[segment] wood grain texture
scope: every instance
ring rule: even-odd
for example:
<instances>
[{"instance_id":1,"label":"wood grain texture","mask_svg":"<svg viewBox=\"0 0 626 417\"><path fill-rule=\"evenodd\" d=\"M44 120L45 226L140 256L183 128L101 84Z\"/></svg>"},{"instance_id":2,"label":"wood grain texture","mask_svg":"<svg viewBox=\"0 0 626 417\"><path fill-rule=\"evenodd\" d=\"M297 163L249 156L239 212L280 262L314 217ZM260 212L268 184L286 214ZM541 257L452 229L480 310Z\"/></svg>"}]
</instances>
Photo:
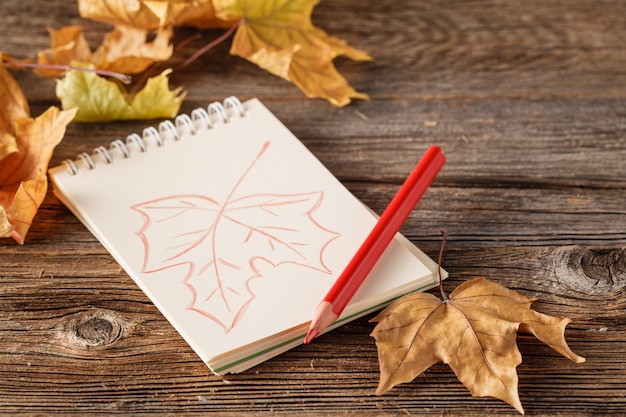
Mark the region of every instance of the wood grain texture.
<instances>
[{"instance_id":1,"label":"wood grain texture","mask_svg":"<svg viewBox=\"0 0 626 417\"><path fill-rule=\"evenodd\" d=\"M450 233L443 264L452 276L444 283L448 292L465 280L481 275L537 299L534 308L546 314L573 318L565 334L573 350L588 359L581 366L571 363L529 335L520 334L518 341L524 362L518 367L521 400L528 416L621 416L626 414L626 88L626 2L611 0L537 0L518 2L499 0L424 0L412 2L339 0L323 2L315 8L314 23L374 56L373 63L356 63L338 58L337 65L354 87L372 97L339 110L320 100L307 100L295 87L229 54L226 43L172 76L172 85L183 85L188 92L183 112L230 95L259 98L363 201L380 214L418 158L431 143L443 147L449 160L401 231L432 257L437 257L443 227ZM377 355L368 318L358 320L241 374L214 377L94 237L50 194L46 199L24 246L0 240L0 415L143 415L402 416L406 415L517 416L511 407L490 398L472 398L445 365L436 365L412 382L396 387L381 397L373 395L378 381ZM94 47L109 27L80 18L74 1L4 0L0 17L0 50L22 59L31 57L50 43L46 27L83 23L88 39ZM137 122L71 125L51 164L140 130L152 122ZM53 82L26 72L15 72L35 115L56 102ZM222 32L210 30L176 54L177 63ZM178 43L196 31L182 28L175 36Z\"/></svg>"}]
</instances>

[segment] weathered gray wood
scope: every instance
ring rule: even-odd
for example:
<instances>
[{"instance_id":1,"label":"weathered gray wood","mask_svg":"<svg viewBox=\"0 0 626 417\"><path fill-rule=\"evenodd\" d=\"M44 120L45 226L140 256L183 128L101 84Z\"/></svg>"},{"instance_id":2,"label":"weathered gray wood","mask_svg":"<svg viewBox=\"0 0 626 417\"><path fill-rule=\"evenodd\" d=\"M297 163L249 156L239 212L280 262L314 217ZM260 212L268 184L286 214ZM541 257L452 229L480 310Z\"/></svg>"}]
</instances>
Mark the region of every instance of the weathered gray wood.
<instances>
[{"instance_id":1,"label":"weathered gray wood","mask_svg":"<svg viewBox=\"0 0 626 417\"><path fill-rule=\"evenodd\" d=\"M172 85L183 85L188 92L183 112L230 95L259 97L362 200L380 214L426 146L440 144L449 161L402 230L432 257L437 257L443 227L450 233L443 262L451 276L444 286L448 292L465 280L483 276L538 299L533 307L544 313L573 319L565 334L574 351L587 358L586 364L574 365L531 336L520 333L518 341L524 360L518 368L521 399L528 415L549 416L625 415L626 411L626 207L626 2L589 0L512 2L497 0L425 0L413 2L339 0L323 2L315 8L314 22L331 33L369 52L376 60L358 64L340 58L336 64L354 87L372 97L339 110L320 100L308 100L293 86L228 53L228 45L221 45L172 77ZM225 415L269 414L282 416L517 415L512 408L497 400L471 397L445 365L436 365L411 383L402 385L377 398L374 393L378 380L377 354L367 317L347 325L306 346L301 346L240 375L214 377L107 252L55 197L48 195L24 246L0 240L0 415L36 415L67 414ZM84 24L88 40L95 46L108 26L79 18L75 1L4 0L0 17L0 50L19 58L32 57L49 42L46 26ZM52 164L154 123L140 121L102 124L72 124L53 158ZM14 73L36 115L56 101L53 82L26 72ZM179 63L222 31L209 31L176 55ZM196 31L184 28L175 35L178 43Z\"/></svg>"}]
</instances>

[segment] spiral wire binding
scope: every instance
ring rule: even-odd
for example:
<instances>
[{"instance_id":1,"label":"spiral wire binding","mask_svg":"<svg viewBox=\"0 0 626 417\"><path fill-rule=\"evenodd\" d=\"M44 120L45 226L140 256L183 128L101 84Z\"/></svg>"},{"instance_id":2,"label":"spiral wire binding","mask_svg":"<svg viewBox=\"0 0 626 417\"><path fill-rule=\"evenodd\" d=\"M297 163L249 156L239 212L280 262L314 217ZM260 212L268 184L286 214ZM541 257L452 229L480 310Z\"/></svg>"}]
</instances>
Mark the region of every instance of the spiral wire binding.
<instances>
[{"instance_id":1,"label":"spiral wire binding","mask_svg":"<svg viewBox=\"0 0 626 417\"><path fill-rule=\"evenodd\" d=\"M245 117L246 113L242 104L238 98L232 96L225 99L223 103L215 102L209 104L206 109L202 108L194 109L189 115L185 114L178 115L173 122L169 120L161 122L156 128L153 126L145 128L140 135L136 133L129 134L124 141L120 139L113 140L107 149L104 145L96 147L91 154L84 152L79 154L75 160L67 159L62 162L70 175L78 175L80 171L77 160L88 170L96 169L99 163L110 165L119 157L125 159L132 157L132 148L136 149L141 153L148 151L152 143L159 147L170 141L179 141L183 135L196 135L200 129L213 129L216 123L229 124L233 116Z\"/></svg>"}]
</instances>

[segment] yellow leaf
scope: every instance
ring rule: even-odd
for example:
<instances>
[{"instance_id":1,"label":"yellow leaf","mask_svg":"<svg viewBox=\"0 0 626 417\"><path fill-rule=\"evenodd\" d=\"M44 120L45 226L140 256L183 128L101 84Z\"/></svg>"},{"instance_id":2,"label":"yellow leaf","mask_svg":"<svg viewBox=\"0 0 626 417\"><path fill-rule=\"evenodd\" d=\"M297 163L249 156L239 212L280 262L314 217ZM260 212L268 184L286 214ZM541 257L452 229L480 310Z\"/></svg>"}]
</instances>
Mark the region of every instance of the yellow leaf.
<instances>
[{"instance_id":1,"label":"yellow leaf","mask_svg":"<svg viewBox=\"0 0 626 417\"><path fill-rule=\"evenodd\" d=\"M57 81L56 92L62 103L64 109L78 107L77 121L91 122L100 121L164 118L174 118L178 112L185 95L181 88L169 90L167 75L172 71L166 69L160 75L150 78L144 88L133 96L128 95L119 84L101 77L93 73L73 70L68 72L63 79Z\"/></svg>"},{"instance_id":2,"label":"yellow leaf","mask_svg":"<svg viewBox=\"0 0 626 417\"><path fill-rule=\"evenodd\" d=\"M250 56L250 61L255 63L260 67L282 78L289 80L289 73L293 59L293 55L302 47L297 44L288 49L287 49L276 52L269 51L264 48L259 49Z\"/></svg>"},{"instance_id":3,"label":"yellow leaf","mask_svg":"<svg viewBox=\"0 0 626 417\"><path fill-rule=\"evenodd\" d=\"M145 87L134 96L132 100L132 119L174 118L178 113L183 100L186 94L180 87L174 90L169 90L169 82L168 75L172 70L166 70L158 76L150 78Z\"/></svg>"},{"instance_id":4,"label":"yellow leaf","mask_svg":"<svg viewBox=\"0 0 626 417\"><path fill-rule=\"evenodd\" d=\"M367 95L354 90L337 70L332 62L335 57L343 55L355 60L372 60L365 52L349 46L343 41L326 33L312 24L310 17L314 7L320 0L279 0L271 2L238 0L214 0L217 16L225 20L231 20L235 17L240 19L230 52L247 59L274 74L294 83L309 97L319 97L327 99L336 106L345 106L354 98L367 99Z\"/></svg>"},{"instance_id":5,"label":"yellow leaf","mask_svg":"<svg viewBox=\"0 0 626 417\"><path fill-rule=\"evenodd\" d=\"M378 323L372 333L378 349L380 372L380 382L376 393L381 394L398 384L410 381L434 364L440 362L447 363L473 396L491 396L502 400L524 413L518 394L518 380L516 368L523 360L516 344L517 330L531 331L542 341L577 364L586 360L571 351L564 338L564 330L570 319L555 318L530 310L533 301L516 292L481 278L461 284L445 302L428 293L413 293L398 299L372 320Z\"/></svg>"},{"instance_id":6,"label":"yellow leaf","mask_svg":"<svg viewBox=\"0 0 626 417\"><path fill-rule=\"evenodd\" d=\"M144 71L156 61L164 61L171 57L174 49L170 42L173 32L171 27L156 30L154 40L148 41L148 30L135 28L128 26L118 26L106 34L99 48L92 53L84 37L81 26L67 26L57 30L49 29L51 40L51 47L38 53L38 63L42 65L58 65L69 66L72 62L91 63L98 69L125 74L136 74ZM36 68L36 72L41 75L52 77L59 77L64 74L65 70L42 68Z\"/></svg>"},{"instance_id":7,"label":"yellow leaf","mask_svg":"<svg viewBox=\"0 0 626 417\"><path fill-rule=\"evenodd\" d=\"M155 29L160 27L189 25L200 28L225 27L232 25L232 21L226 21L216 18L214 8L211 0L196 0L192 1L186 0L78 0L80 16L116 25L125 25L145 29Z\"/></svg>"},{"instance_id":8,"label":"yellow leaf","mask_svg":"<svg viewBox=\"0 0 626 417\"><path fill-rule=\"evenodd\" d=\"M66 127L75 115L76 110L60 111L56 107L52 107L37 118L19 117L14 120L17 151L5 156L0 162L0 204L3 208L0 218L0 230L4 231L3 236L7 233L7 221L11 226L10 234L19 244L23 243L34 217L46 194L47 188L47 179L45 175L54 148L63 138Z\"/></svg>"},{"instance_id":9,"label":"yellow leaf","mask_svg":"<svg viewBox=\"0 0 626 417\"><path fill-rule=\"evenodd\" d=\"M144 71L156 61L164 61L171 57L174 48L170 43L173 32L171 27L163 28L156 31L154 39L150 42L146 42L148 31L127 26L119 26L106 35L101 46L94 54L91 61L97 68L127 74L136 74Z\"/></svg>"}]
</instances>

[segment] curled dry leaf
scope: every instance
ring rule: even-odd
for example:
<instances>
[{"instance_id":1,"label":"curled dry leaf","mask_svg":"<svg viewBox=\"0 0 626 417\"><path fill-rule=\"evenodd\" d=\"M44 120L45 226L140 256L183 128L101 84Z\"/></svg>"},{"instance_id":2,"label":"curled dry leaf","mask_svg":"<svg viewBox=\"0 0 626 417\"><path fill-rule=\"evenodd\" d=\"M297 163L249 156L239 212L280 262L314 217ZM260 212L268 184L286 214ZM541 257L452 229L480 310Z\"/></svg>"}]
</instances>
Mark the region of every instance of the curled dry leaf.
<instances>
[{"instance_id":1,"label":"curled dry leaf","mask_svg":"<svg viewBox=\"0 0 626 417\"><path fill-rule=\"evenodd\" d=\"M142 72L156 61L164 61L171 57L173 51L173 47L170 42L174 30L170 27L162 28L155 31L153 40L147 42L148 34L146 30L127 26L118 26L112 31L105 35L102 45L96 51L93 56L92 61L97 68L128 74L134 74Z\"/></svg>"},{"instance_id":2,"label":"curled dry leaf","mask_svg":"<svg viewBox=\"0 0 626 417\"><path fill-rule=\"evenodd\" d=\"M491 396L502 400L524 413L518 394L518 380L516 368L523 360L516 344L517 330L529 332L567 358L580 364L586 360L571 351L564 338L564 331L569 319L551 317L531 310L530 306L534 300L483 278L479 278L460 285L447 300L443 301L429 293L413 293L398 299L371 321L378 322L372 333L377 345L380 369L380 381L376 394L382 394L398 384L410 381L436 363L441 362L448 364L462 383L468 388L473 396Z\"/></svg>"},{"instance_id":3,"label":"curled dry leaf","mask_svg":"<svg viewBox=\"0 0 626 417\"><path fill-rule=\"evenodd\" d=\"M79 107L75 120L89 122L117 120L172 118L177 115L185 95L181 88L169 90L168 74L172 71L167 69L159 75L149 79L144 88L132 96L117 83L106 79L90 72L73 70L68 72L64 78L57 81L56 93L62 103L64 109Z\"/></svg>"},{"instance_id":4,"label":"curled dry leaf","mask_svg":"<svg viewBox=\"0 0 626 417\"><path fill-rule=\"evenodd\" d=\"M372 59L368 54L348 45L343 41L326 33L312 24L311 15L314 7L320 0L282 0L271 2L250 2L242 0L214 0L218 16L226 20L236 18L240 19L230 53L247 59L264 69L295 84L309 97L318 97L327 99L336 106L345 106L354 98L367 99L367 95L354 90L337 70L332 62L335 57L344 55L354 60L366 61Z\"/></svg>"},{"instance_id":5,"label":"curled dry leaf","mask_svg":"<svg viewBox=\"0 0 626 417\"><path fill-rule=\"evenodd\" d=\"M19 243L23 243L34 217L46 194L47 188L46 171L55 146L62 140L67 126L74 116L76 110L61 111L53 106L36 119L31 118L22 90L0 62L0 99L4 105L0 107L0 237L11 237Z\"/></svg>"},{"instance_id":6,"label":"curled dry leaf","mask_svg":"<svg viewBox=\"0 0 626 417\"><path fill-rule=\"evenodd\" d=\"M216 17L212 0L136 0L132 1L124 0L78 0L79 12L82 17L117 25L125 25L145 29L155 29L167 26L179 26L186 25L203 28L227 27L233 25L234 21L225 21Z\"/></svg>"},{"instance_id":7,"label":"curled dry leaf","mask_svg":"<svg viewBox=\"0 0 626 417\"><path fill-rule=\"evenodd\" d=\"M51 40L51 47L38 53L38 63L43 66L34 71L38 74L51 77L59 77L64 74L65 70L45 68L46 65L68 66L75 61L85 64L91 64L97 69L125 74L137 74L144 71L155 62L164 61L171 57L174 48L170 43L173 32L171 27L162 28L156 31L152 40L147 42L148 34L147 30L128 26L118 26L106 34L99 48L92 52L84 37L82 27L78 26L67 26L57 30L49 29Z\"/></svg>"},{"instance_id":8,"label":"curled dry leaf","mask_svg":"<svg viewBox=\"0 0 626 417\"><path fill-rule=\"evenodd\" d=\"M78 0L81 16L117 25L126 25L145 30L173 26L190 25L200 28L238 27L230 50L231 54L243 57L269 72L295 84L309 97L325 98L337 106L346 106L353 98L368 99L367 95L353 89L335 67L333 61L335 57L343 55L355 60L372 60L369 55L314 26L311 20L312 10L320 0L280 0L271 2L236 0L197 0L192 2L179 0Z\"/></svg>"}]
</instances>

